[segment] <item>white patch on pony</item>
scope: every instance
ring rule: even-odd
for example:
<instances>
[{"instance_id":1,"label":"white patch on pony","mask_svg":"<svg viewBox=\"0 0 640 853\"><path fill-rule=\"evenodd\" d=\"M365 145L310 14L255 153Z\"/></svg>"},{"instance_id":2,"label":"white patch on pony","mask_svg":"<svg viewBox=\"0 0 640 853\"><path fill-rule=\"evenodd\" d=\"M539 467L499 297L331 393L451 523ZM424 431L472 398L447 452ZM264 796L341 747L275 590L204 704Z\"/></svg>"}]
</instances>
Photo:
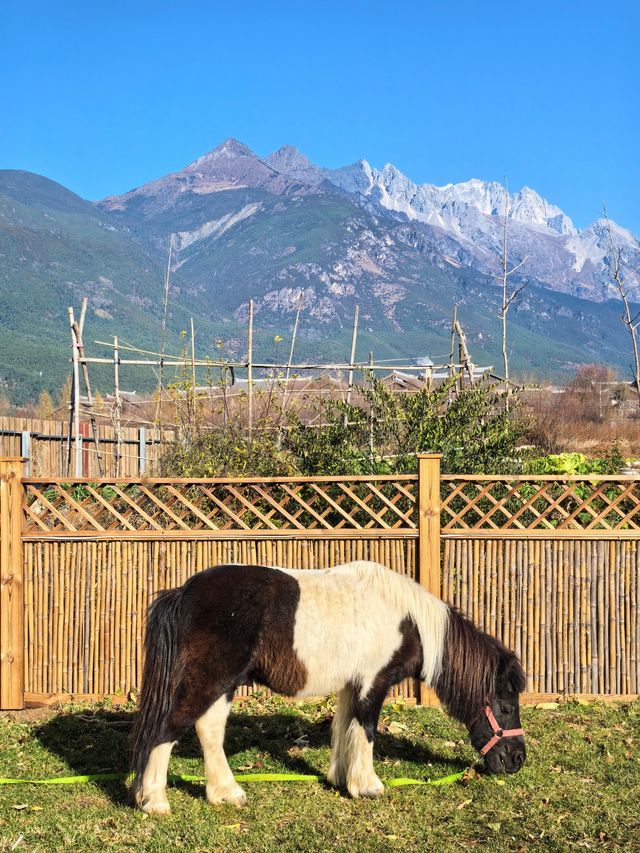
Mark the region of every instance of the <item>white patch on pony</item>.
<instances>
[{"instance_id":1,"label":"white patch on pony","mask_svg":"<svg viewBox=\"0 0 640 853\"><path fill-rule=\"evenodd\" d=\"M346 735L347 772L346 781L347 789L352 797L376 797L383 793L384 789L383 784L375 772L373 764L373 741L368 740L364 728L355 718L350 722Z\"/></svg>"},{"instance_id":2,"label":"white patch on pony","mask_svg":"<svg viewBox=\"0 0 640 853\"><path fill-rule=\"evenodd\" d=\"M152 749L143 775L142 786L136 797L138 806L147 814L160 815L170 814L170 808L166 792L168 766L171 753L175 741L162 743Z\"/></svg>"},{"instance_id":3,"label":"white patch on pony","mask_svg":"<svg viewBox=\"0 0 640 853\"><path fill-rule=\"evenodd\" d=\"M294 577L300 585L300 597L294 627L294 650L308 672L307 682L297 697L337 693L348 684L359 685L361 698L367 694L376 675L391 658L402 642L399 626L407 616L413 620L419 631L423 652L422 680L432 686L440 672L449 611L444 602L427 592L416 582L374 562L358 561L323 570L281 570Z\"/></svg>"},{"instance_id":4,"label":"white patch on pony","mask_svg":"<svg viewBox=\"0 0 640 853\"><path fill-rule=\"evenodd\" d=\"M246 795L243 789L235 781L224 752L223 745L226 724L231 705L227 697L223 696L213 703L209 708L195 723L195 728L203 750L206 776L207 780L206 791L207 800L214 804L225 802L238 806L243 806L246 802Z\"/></svg>"}]
</instances>

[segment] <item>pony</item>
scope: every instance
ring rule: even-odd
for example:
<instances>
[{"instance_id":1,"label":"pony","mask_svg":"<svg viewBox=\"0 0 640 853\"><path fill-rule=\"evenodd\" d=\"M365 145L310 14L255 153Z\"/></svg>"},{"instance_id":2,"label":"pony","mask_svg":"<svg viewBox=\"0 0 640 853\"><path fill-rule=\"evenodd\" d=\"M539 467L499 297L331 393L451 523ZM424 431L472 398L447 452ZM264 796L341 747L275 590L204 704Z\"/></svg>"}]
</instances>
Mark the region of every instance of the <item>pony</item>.
<instances>
[{"instance_id":1,"label":"pony","mask_svg":"<svg viewBox=\"0 0 640 853\"><path fill-rule=\"evenodd\" d=\"M168 814L170 809L165 789L171 749L185 730L194 725L204 753L207 801L245 805L246 793L235 781L223 749L225 728L235 688L255 682L294 699L335 693L339 697L332 725L328 782L355 797L376 797L384 791L373 765L373 743L382 704L391 686L408 677L419 678L432 688L449 714L467 727L472 745L482 754L489 772L517 772L525 762L526 752L519 714L519 695L526 681L517 656L494 638L480 631L470 620L413 581L374 562L359 561L320 570L296 570L253 565L229 564L204 570L189 579L182 587L161 592L149 608L145 645L146 655L133 743L133 794L138 807L150 814Z\"/></svg>"}]
</instances>

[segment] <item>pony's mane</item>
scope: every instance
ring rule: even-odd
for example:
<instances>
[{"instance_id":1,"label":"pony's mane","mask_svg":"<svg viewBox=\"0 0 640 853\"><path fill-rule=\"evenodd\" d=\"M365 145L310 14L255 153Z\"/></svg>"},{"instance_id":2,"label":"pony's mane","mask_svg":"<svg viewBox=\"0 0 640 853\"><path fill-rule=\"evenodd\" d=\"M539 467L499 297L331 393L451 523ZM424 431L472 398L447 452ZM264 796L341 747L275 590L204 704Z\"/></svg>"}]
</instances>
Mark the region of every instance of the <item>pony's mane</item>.
<instances>
[{"instance_id":1,"label":"pony's mane","mask_svg":"<svg viewBox=\"0 0 640 853\"><path fill-rule=\"evenodd\" d=\"M498 640L479 630L473 623L451 606L444 646L440 673L434 687L439 699L454 718L470 727L483 707L495 697L497 675L502 671L510 681L517 695L525 687L525 676L517 656Z\"/></svg>"}]
</instances>

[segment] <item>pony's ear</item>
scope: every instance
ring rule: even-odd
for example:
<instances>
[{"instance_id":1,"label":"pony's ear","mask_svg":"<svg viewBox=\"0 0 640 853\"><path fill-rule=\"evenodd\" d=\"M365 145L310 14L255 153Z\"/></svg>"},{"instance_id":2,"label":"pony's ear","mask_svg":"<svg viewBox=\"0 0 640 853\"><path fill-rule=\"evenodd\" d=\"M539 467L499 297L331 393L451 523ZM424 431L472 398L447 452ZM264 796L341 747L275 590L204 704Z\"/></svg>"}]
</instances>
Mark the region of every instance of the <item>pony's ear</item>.
<instances>
[{"instance_id":1,"label":"pony's ear","mask_svg":"<svg viewBox=\"0 0 640 853\"><path fill-rule=\"evenodd\" d=\"M523 668L518 658L515 654L511 654L506 664L505 671L505 676L517 694L521 693L525 688L526 684L526 677Z\"/></svg>"}]
</instances>

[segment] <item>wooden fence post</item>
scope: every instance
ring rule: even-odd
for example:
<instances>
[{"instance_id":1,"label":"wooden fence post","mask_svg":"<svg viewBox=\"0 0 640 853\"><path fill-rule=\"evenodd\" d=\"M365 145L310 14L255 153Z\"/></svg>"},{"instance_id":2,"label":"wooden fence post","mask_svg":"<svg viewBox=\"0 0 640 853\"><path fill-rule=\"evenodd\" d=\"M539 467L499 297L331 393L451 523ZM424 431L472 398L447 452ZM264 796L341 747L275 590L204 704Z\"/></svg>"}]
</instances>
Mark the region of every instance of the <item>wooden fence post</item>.
<instances>
[{"instance_id":1,"label":"wooden fence post","mask_svg":"<svg viewBox=\"0 0 640 853\"><path fill-rule=\"evenodd\" d=\"M441 596L441 564L440 511L441 507L440 488L440 470L441 454L427 453L417 455L418 461L418 581L427 591L439 597ZM438 705L437 699L433 690L429 689L421 681L420 686L420 705Z\"/></svg>"},{"instance_id":2,"label":"wooden fence post","mask_svg":"<svg viewBox=\"0 0 640 853\"><path fill-rule=\"evenodd\" d=\"M22 481L22 457L0 458L0 709L24 709L24 605L22 527L23 500Z\"/></svg>"},{"instance_id":3,"label":"wooden fence post","mask_svg":"<svg viewBox=\"0 0 640 853\"><path fill-rule=\"evenodd\" d=\"M145 427L140 427L138 430L138 475L141 476L145 475L147 466L146 462L147 452L147 436Z\"/></svg>"}]
</instances>

